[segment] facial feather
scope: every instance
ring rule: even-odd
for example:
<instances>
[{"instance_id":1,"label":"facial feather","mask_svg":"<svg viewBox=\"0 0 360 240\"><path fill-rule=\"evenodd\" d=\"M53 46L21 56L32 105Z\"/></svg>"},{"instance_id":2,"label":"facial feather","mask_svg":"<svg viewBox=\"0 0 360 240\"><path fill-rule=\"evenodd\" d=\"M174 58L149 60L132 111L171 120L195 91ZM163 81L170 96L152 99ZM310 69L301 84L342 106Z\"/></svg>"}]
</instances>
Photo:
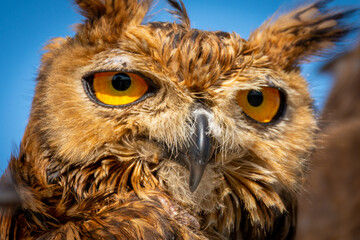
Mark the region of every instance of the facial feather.
<instances>
[{"instance_id":1,"label":"facial feather","mask_svg":"<svg viewBox=\"0 0 360 240\"><path fill-rule=\"evenodd\" d=\"M225 238L260 239L265 238L282 239L293 236L296 222L296 195L301 187L308 157L314 145L314 137L317 127L306 82L300 75L298 64L312 55L318 54L337 41L350 30L340 22L352 11L325 11L325 0L293 11L263 25L246 40L234 33L214 32L192 29L183 2L170 1L175 15L181 19L181 23L142 23L152 1L118 0L75 0L85 19L77 28L74 38L54 39L46 48L48 52L43 55L30 119L22 143L19 158L12 158L10 170L16 182L18 191L23 194L20 214L10 217L14 224L20 226L16 236L54 238L62 232L73 232L74 238L89 237L114 237L131 239L179 237L185 239ZM118 72L138 74L145 78L151 92L139 101L123 106L100 105L89 93L94 87L83 88L94 80L88 77L100 72ZM265 124L250 118L239 105L237 96L240 91L260 90L265 87L273 88L284 94L282 100L287 107L277 119ZM183 160L190 158L189 148L194 148L194 134L198 129L196 120L200 114L208 126L204 134L211 143L209 150L210 157L199 185L194 192L189 190L189 170ZM32 207L26 204L26 196L31 196ZM20 230L25 226L31 226L32 231Z\"/></svg>"}]
</instances>

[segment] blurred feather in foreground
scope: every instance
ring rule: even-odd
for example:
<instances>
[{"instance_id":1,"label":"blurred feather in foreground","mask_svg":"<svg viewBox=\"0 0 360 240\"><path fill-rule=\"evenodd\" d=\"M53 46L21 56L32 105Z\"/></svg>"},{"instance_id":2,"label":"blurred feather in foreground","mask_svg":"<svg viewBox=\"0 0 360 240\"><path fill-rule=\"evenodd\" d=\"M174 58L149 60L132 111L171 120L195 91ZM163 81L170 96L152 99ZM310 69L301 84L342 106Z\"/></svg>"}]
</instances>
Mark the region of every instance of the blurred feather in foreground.
<instances>
[{"instance_id":1,"label":"blurred feather in foreground","mask_svg":"<svg viewBox=\"0 0 360 240\"><path fill-rule=\"evenodd\" d=\"M298 239L318 240L327 239L340 239L345 240L356 239L360 239L360 42L357 47L351 51L342 55L324 67L325 71L333 73L336 79L336 82L328 99L322 115L320 125L321 129L320 146L314 154L312 160L308 185L306 189L307 193L299 203L299 220Z\"/></svg>"}]
</instances>

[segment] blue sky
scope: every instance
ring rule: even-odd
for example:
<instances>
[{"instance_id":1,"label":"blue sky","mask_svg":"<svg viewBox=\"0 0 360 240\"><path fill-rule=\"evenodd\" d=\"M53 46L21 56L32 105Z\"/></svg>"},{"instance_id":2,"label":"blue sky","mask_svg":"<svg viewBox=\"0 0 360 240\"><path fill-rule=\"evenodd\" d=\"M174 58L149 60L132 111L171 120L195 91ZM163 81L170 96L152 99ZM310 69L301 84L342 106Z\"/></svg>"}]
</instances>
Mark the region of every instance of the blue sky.
<instances>
[{"instance_id":1,"label":"blue sky","mask_svg":"<svg viewBox=\"0 0 360 240\"><path fill-rule=\"evenodd\" d=\"M18 0L14 1L4 1L0 10L0 63L1 79L0 108L1 115L0 122L0 175L6 167L12 151L18 148L29 116L39 61L44 44L50 39L56 37L73 36L72 25L80 22L82 18L75 10L71 0L59 0L55 1L43 0ZM246 39L252 31L268 18L280 7L285 10L290 6L296 5L297 1L273 0L191 0L184 0L193 28L208 30L219 30L231 32L236 32ZM303 75L309 80L311 93L315 100L318 108L322 107L327 94L331 86L331 77L324 75L318 75L318 69L321 63L307 64L303 69ZM360 5L360 0L336 0L330 5ZM153 19L158 20L174 20L163 12ZM157 9L165 7L163 0L158 0Z\"/></svg>"}]
</instances>

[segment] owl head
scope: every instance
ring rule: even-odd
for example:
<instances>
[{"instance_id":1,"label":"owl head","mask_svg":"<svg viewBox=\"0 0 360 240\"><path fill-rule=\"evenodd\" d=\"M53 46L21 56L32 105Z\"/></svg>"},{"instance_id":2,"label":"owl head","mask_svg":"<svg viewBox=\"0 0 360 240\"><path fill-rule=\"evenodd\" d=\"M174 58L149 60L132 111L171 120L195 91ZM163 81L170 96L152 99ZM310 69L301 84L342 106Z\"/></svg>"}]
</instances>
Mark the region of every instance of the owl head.
<instances>
[{"instance_id":1,"label":"owl head","mask_svg":"<svg viewBox=\"0 0 360 240\"><path fill-rule=\"evenodd\" d=\"M341 22L351 11L330 11L325 8L326 1L319 1L269 20L251 34L247 40L234 33L204 31L192 28L184 4L173 0L168 0L179 22L145 22L144 19L152 3L150 0L75 0L85 20L76 27L76 36L55 39L47 45L39 72L30 118L21 146L20 157L39 182L59 185L72 190L79 200L98 192L113 192L124 194L133 191L141 198L146 198L149 191L163 191L178 204L200 218L203 225L227 236L238 226L250 225L265 229L272 229L275 217L281 214L293 221L295 195L300 188L309 153L313 147L316 126L312 104L306 81L300 74L299 64L322 52L331 46L350 30Z\"/></svg>"}]
</instances>

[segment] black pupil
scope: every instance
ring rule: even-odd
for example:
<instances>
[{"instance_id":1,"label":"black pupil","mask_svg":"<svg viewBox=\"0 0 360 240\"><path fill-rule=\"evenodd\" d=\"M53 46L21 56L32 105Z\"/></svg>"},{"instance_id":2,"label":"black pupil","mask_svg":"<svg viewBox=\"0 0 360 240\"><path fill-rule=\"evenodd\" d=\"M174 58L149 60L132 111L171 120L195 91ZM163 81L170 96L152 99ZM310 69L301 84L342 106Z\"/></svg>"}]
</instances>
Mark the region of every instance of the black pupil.
<instances>
[{"instance_id":1,"label":"black pupil","mask_svg":"<svg viewBox=\"0 0 360 240\"><path fill-rule=\"evenodd\" d=\"M119 91L123 91L128 90L131 85L131 79L129 75L124 73L119 73L115 75L114 75L112 79L112 85L114 88L115 89Z\"/></svg>"},{"instance_id":2,"label":"black pupil","mask_svg":"<svg viewBox=\"0 0 360 240\"><path fill-rule=\"evenodd\" d=\"M261 91L254 90L250 90L247 96L247 99L248 101L251 106L256 107L260 106L263 102L263 95Z\"/></svg>"}]
</instances>

